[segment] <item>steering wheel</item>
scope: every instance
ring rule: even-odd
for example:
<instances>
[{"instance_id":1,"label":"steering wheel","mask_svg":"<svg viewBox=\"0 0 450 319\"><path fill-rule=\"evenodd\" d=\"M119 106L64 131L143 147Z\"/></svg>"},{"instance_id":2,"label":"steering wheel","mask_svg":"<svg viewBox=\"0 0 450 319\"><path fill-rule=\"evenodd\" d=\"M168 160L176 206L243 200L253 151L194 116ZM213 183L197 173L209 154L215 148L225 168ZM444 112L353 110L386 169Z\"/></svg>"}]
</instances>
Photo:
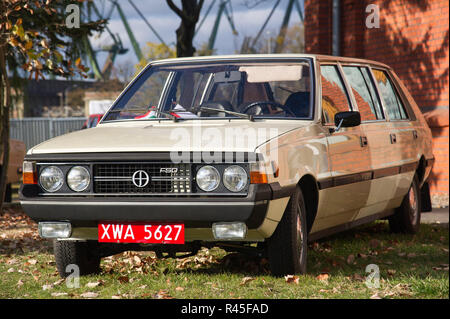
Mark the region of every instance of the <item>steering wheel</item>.
<instances>
[{"instance_id":1,"label":"steering wheel","mask_svg":"<svg viewBox=\"0 0 450 319\"><path fill-rule=\"evenodd\" d=\"M274 106L278 108L280 108L285 112L294 117L296 117L296 115L287 107L277 102L271 101L255 101L246 106L241 112L243 113L247 113L250 109L256 106L260 106L262 111L263 108L265 108L268 114L269 112L269 105ZM261 115L261 111L260 113L254 115Z\"/></svg>"}]
</instances>

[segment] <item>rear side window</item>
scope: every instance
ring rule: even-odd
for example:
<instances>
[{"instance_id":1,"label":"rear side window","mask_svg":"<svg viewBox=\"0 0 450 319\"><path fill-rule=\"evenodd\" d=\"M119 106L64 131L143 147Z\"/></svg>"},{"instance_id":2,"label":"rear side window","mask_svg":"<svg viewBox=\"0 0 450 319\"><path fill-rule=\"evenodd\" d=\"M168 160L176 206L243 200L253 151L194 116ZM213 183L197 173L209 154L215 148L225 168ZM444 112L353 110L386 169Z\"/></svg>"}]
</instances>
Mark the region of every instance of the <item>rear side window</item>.
<instances>
[{"instance_id":1,"label":"rear side window","mask_svg":"<svg viewBox=\"0 0 450 319\"><path fill-rule=\"evenodd\" d=\"M350 105L349 99L343 82L338 70L336 66L332 65L321 66L322 97L322 107L324 122L324 124L334 124L334 117L336 113L345 111L349 111Z\"/></svg>"},{"instance_id":2,"label":"rear side window","mask_svg":"<svg viewBox=\"0 0 450 319\"><path fill-rule=\"evenodd\" d=\"M399 120L408 119L404 106L400 98L386 72L382 70L373 69L373 73L378 85L379 90L382 97L384 101L387 111L390 120Z\"/></svg>"},{"instance_id":3,"label":"rear side window","mask_svg":"<svg viewBox=\"0 0 450 319\"><path fill-rule=\"evenodd\" d=\"M370 78L367 68L363 67L345 66L343 68L345 76L352 89L353 94L357 103L359 112L360 112L362 121L367 121L380 120L385 119L381 109L381 104L376 93L372 80Z\"/></svg>"}]
</instances>

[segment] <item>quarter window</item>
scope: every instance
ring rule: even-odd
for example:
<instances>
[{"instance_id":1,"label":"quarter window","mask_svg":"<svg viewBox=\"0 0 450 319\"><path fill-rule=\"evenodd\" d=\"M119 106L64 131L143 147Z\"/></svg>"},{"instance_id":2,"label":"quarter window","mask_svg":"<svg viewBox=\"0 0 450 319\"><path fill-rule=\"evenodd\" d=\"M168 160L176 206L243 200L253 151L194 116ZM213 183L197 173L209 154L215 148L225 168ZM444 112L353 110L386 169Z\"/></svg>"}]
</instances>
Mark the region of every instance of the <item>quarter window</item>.
<instances>
[{"instance_id":1,"label":"quarter window","mask_svg":"<svg viewBox=\"0 0 450 319\"><path fill-rule=\"evenodd\" d=\"M336 66L332 65L321 66L322 97L322 107L324 122L326 124L334 124L334 118L335 114L339 112L348 111L350 107L350 102L344 84Z\"/></svg>"},{"instance_id":2,"label":"quarter window","mask_svg":"<svg viewBox=\"0 0 450 319\"><path fill-rule=\"evenodd\" d=\"M389 118L389 119L394 120L400 120L408 118L403 104L386 72L382 70L378 70L374 69L373 73L378 85L380 92L385 104Z\"/></svg>"},{"instance_id":3,"label":"quarter window","mask_svg":"<svg viewBox=\"0 0 450 319\"><path fill-rule=\"evenodd\" d=\"M369 75L367 68L363 67L344 66L343 68L345 76L352 89L353 94L357 103L359 112L360 112L362 121L367 121L384 119L379 100L376 95L374 87Z\"/></svg>"}]
</instances>

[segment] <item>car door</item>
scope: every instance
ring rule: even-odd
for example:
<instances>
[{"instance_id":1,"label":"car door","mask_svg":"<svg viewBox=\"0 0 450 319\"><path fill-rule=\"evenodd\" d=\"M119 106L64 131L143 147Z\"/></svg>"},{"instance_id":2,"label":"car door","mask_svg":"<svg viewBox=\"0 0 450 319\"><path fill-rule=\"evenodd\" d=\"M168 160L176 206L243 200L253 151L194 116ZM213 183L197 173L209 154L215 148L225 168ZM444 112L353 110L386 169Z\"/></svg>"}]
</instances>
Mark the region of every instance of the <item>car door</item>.
<instances>
[{"instance_id":1,"label":"car door","mask_svg":"<svg viewBox=\"0 0 450 319\"><path fill-rule=\"evenodd\" d=\"M370 162L370 168L372 175L366 203L361 209L356 218L358 219L385 211L389 206L389 202L397 189L396 171L392 166L392 162L399 159L398 149L391 143L389 123L386 120L380 97L377 91L375 82L373 78L369 67L361 65L343 65L342 67L346 81L351 88L351 92L361 117L361 129L364 135L367 139L367 150L369 154Z\"/></svg>"},{"instance_id":2,"label":"car door","mask_svg":"<svg viewBox=\"0 0 450 319\"><path fill-rule=\"evenodd\" d=\"M373 68L372 71L385 111L388 122L387 129L389 133L388 146L393 149L391 156L384 159L391 168L392 179L396 181L396 187L395 191L391 192L391 206L395 207L400 205L402 199L409 189L419 160L415 151L418 138L418 133L415 129L411 121L413 114L409 114L395 84L390 76L388 71L383 69Z\"/></svg>"},{"instance_id":3,"label":"car door","mask_svg":"<svg viewBox=\"0 0 450 319\"><path fill-rule=\"evenodd\" d=\"M327 198L326 203L321 202L320 215L325 221L319 222L322 228L344 224L352 221L356 216L359 210L365 205L370 188L370 172L370 163L365 136L360 126L336 129L334 122L334 115L339 112L352 110L352 101L348 92L348 88L343 79L339 64L321 64L321 76L322 108L323 124L327 131L327 140L329 152L329 162L331 169L331 178L319 182L322 198Z\"/></svg>"}]
</instances>

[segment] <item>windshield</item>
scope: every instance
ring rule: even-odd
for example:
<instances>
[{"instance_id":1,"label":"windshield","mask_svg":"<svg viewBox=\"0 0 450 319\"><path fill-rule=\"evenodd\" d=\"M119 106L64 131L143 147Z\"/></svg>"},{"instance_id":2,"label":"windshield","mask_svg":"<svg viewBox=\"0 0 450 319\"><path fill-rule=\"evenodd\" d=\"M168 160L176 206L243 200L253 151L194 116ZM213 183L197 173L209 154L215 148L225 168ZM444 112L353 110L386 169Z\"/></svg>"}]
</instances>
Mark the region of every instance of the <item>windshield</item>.
<instances>
[{"instance_id":1,"label":"windshield","mask_svg":"<svg viewBox=\"0 0 450 319\"><path fill-rule=\"evenodd\" d=\"M313 118L311 73L309 61L300 62L216 63L163 64L146 68L107 113L103 121L164 119L183 120L210 118L278 118L300 119L309 120Z\"/></svg>"}]
</instances>

